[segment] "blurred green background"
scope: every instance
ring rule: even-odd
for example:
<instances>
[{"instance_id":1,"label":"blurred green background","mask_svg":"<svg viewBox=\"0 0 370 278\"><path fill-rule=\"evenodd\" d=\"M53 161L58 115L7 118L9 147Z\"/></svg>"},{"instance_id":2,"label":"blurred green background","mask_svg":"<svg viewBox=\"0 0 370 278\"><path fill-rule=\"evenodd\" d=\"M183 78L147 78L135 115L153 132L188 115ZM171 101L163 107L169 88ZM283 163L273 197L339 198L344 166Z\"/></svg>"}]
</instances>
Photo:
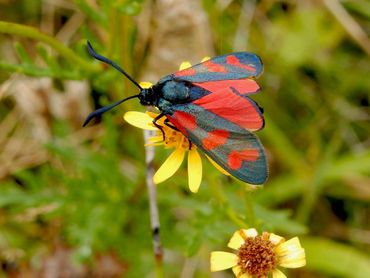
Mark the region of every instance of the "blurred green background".
<instances>
[{"instance_id":1,"label":"blurred green background","mask_svg":"<svg viewBox=\"0 0 370 278\"><path fill-rule=\"evenodd\" d=\"M198 194L191 194L187 186L187 173L185 163L175 176L157 187L164 261L164 277L233 277L232 273L226 271L214 274L209 273L209 252L216 250L230 251L225 245L236 229L254 226L260 231L274 232L288 238L298 235L307 254L307 267L285 273L292 277L370 277L370 153L369 149L370 33L370 2L366 0L279 1L275 0L134 1L130 0L0 0L0 19L34 28L0 24L0 277L155 277L155 269L145 177L146 167L143 135L141 131L125 123L121 116L128 110L146 111L133 99L103 117L102 121L83 129L80 125L90 111L126 96L137 94L137 89L113 69L105 67L88 56L85 45L88 38L97 51L117 62L138 80L156 82L161 76L175 71L183 59L195 63L208 56L242 50L257 53L264 62L265 70L259 81L263 92L253 97L265 111L266 125L258 134L268 153L270 176L265 186L251 193L243 183L223 176L205 160L203 181ZM157 147L154 168L158 168L170 152Z\"/></svg>"}]
</instances>

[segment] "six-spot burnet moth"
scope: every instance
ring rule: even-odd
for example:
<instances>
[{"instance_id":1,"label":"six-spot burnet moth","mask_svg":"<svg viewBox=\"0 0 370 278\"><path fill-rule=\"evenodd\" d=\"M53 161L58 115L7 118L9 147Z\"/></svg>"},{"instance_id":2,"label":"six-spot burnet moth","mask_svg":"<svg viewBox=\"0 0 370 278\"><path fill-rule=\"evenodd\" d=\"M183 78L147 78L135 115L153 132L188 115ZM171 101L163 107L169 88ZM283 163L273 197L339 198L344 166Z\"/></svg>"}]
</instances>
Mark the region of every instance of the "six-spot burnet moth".
<instances>
[{"instance_id":1,"label":"six-spot burnet moth","mask_svg":"<svg viewBox=\"0 0 370 278\"><path fill-rule=\"evenodd\" d=\"M158 83L149 88L143 88L119 66L107 58L96 53L88 41L87 47L90 54L94 58L112 66L124 75L135 85L140 89L139 94L131 96L92 112L85 121L83 126L87 125L93 118L98 116L129 99L138 98L142 105L155 106L162 112L153 120L153 124L164 134L162 128L157 122L161 117L166 117L165 124L179 131L206 154L234 177L251 184L263 184L267 178L268 168L264 150L258 139L252 132L262 129L264 125L263 110L248 95L259 92L260 88L254 79L262 73L263 66L261 60L257 55L246 52L238 52L215 57L186 69L175 72L160 79Z\"/></svg>"}]
</instances>

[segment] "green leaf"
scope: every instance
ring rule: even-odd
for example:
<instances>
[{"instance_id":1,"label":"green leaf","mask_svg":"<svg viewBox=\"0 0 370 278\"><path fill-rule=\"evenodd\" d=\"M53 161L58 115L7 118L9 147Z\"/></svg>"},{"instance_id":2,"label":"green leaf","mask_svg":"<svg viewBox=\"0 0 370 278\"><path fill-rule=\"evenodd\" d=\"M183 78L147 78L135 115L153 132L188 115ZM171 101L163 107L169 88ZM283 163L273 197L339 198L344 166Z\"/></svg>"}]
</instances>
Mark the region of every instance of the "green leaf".
<instances>
[{"instance_id":1,"label":"green leaf","mask_svg":"<svg viewBox=\"0 0 370 278\"><path fill-rule=\"evenodd\" d=\"M305 180L301 176L297 175L282 175L279 177L274 179L270 182L261 190L255 192L253 198L259 203L265 205L263 206L271 207L300 196L305 187Z\"/></svg>"},{"instance_id":2,"label":"green leaf","mask_svg":"<svg viewBox=\"0 0 370 278\"><path fill-rule=\"evenodd\" d=\"M127 1L124 3L116 6L118 11L128 15L137 15L141 10L141 4L137 1Z\"/></svg>"},{"instance_id":3,"label":"green leaf","mask_svg":"<svg viewBox=\"0 0 370 278\"><path fill-rule=\"evenodd\" d=\"M39 44L37 47L38 53L42 58L51 70L52 72L56 72L60 71L59 65L58 64L55 59L55 58L50 55L49 54L46 48Z\"/></svg>"},{"instance_id":4,"label":"green leaf","mask_svg":"<svg viewBox=\"0 0 370 278\"><path fill-rule=\"evenodd\" d=\"M20 59L24 64L32 64L31 58L29 56L27 52L21 43L17 42L14 45L16 52Z\"/></svg>"},{"instance_id":5,"label":"green leaf","mask_svg":"<svg viewBox=\"0 0 370 278\"><path fill-rule=\"evenodd\" d=\"M353 247L322 238L303 238L301 241L306 253L307 264L307 268L336 277L346 277L359 278L370 277L370 256Z\"/></svg>"},{"instance_id":6,"label":"green leaf","mask_svg":"<svg viewBox=\"0 0 370 278\"><path fill-rule=\"evenodd\" d=\"M11 188L9 184L9 187L5 187L5 185L4 184L0 190L0 208L3 207L5 207L10 205L21 204L26 202L29 198L26 194L17 189Z\"/></svg>"},{"instance_id":7,"label":"green leaf","mask_svg":"<svg viewBox=\"0 0 370 278\"><path fill-rule=\"evenodd\" d=\"M348 1L343 1L343 5L351 11L355 13L359 14L370 19L370 2L366 0L346 0Z\"/></svg>"},{"instance_id":8,"label":"green leaf","mask_svg":"<svg viewBox=\"0 0 370 278\"><path fill-rule=\"evenodd\" d=\"M108 22L106 14L105 14L100 11L95 10L92 6L89 5L87 1L83 0L75 0L76 5L85 13L85 15L92 19L93 21L98 23L102 26L106 27L108 24Z\"/></svg>"},{"instance_id":9,"label":"green leaf","mask_svg":"<svg viewBox=\"0 0 370 278\"><path fill-rule=\"evenodd\" d=\"M271 231L271 230L293 235L298 235L303 234L307 232L307 227L298 222L290 219L292 213L287 210L269 210L264 207L259 205L255 205L254 208L256 215L263 223L263 230L267 230Z\"/></svg>"},{"instance_id":10,"label":"green leaf","mask_svg":"<svg viewBox=\"0 0 370 278\"><path fill-rule=\"evenodd\" d=\"M370 173L370 152L364 152L357 155L351 154L344 157L338 160L327 170L326 175L329 178L341 178L346 176L363 175Z\"/></svg>"}]
</instances>

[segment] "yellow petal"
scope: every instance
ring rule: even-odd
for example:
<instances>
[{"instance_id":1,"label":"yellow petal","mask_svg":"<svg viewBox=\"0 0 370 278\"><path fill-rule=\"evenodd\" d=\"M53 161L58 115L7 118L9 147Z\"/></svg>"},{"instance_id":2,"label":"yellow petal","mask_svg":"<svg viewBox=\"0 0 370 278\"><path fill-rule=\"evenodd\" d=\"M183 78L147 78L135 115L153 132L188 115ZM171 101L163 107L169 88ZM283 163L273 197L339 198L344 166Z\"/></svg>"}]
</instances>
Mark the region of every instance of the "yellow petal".
<instances>
[{"instance_id":1,"label":"yellow petal","mask_svg":"<svg viewBox=\"0 0 370 278\"><path fill-rule=\"evenodd\" d=\"M158 130L157 128L152 125L153 118L151 118L148 114L140 112L134 111L128 111L130 112L126 112L123 117L125 121L134 126L142 129L151 130Z\"/></svg>"},{"instance_id":2,"label":"yellow petal","mask_svg":"<svg viewBox=\"0 0 370 278\"><path fill-rule=\"evenodd\" d=\"M279 256L283 256L290 253L300 249L302 249L298 237L295 237L291 239L278 245L275 250L276 252Z\"/></svg>"},{"instance_id":3,"label":"yellow petal","mask_svg":"<svg viewBox=\"0 0 370 278\"><path fill-rule=\"evenodd\" d=\"M239 230L235 232L229 241L227 246L230 248L235 249L233 250L238 250L240 247L245 241L245 237L242 236L245 236L241 234L241 230Z\"/></svg>"},{"instance_id":4,"label":"yellow petal","mask_svg":"<svg viewBox=\"0 0 370 278\"><path fill-rule=\"evenodd\" d=\"M202 62L204 62L211 59L210 58L209 56L205 56L201 61Z\"/></svg>"},{"instance_id":5,"label":"yellow petal","mask_svg":"<svg viewBox=\"0 0 370 278\"><path fill-rule=\"evenodd\" d=\"M162 142L163 142L163 136L161 135L157 135L159 136L154 136L149 138L148 141L153 143Z\"/></svg>"},{"instance_id":6,"label":"yellow petal","mask_svg":"<svg viewBox=\"0 0 370 278\"><path fill-rule=\"evenodd\" d=\"M154 85L150 82L140 82L139 85L143 88L149 88L153 86Z\"/></svg>"},{"instance_id":7,"label":"yellow petal","mask_svg":"<svg viewBox=\"0 0 370 278\"><path fill-rule=\"evenodd\" d=\"M256 237L258 234L257 230L255 228L252 228L248 229L244 229L242 230L247 237Z\"/></svg>"},{"instance_id":8,"label":"yellow petal","mask_svg":"<svg viewBox=\"0 0 370 278\"><path fill-rule=\"evenodd\" d=\"M190 62L189 61L185 61L181 63L179 69L179 70L183 70L191 67L192 66Z\"/></svg>"},{"instance_id":9,"label":"yellow petal","mask_svg":"<svg viewBox=\"0 0 370 278\"><path fill-rule=\"evenodd\" d=\"M232 269L233 272L237 278L252 278L252 275L247 274L249 273L243 273L242 275L242 272L241 267L237 265L238 266L234 266Z\"/></svg>"},{"instance_id":10,"label":"yellow petal","mask_svg":"<svg viewBox=\"0 0 370 278\"><path fill-rule=\"evenodd\" d=\"M269 237L269 239L274 245L278 245L283 242L284 242L285 239L282 237L275 234L271 233Z\"/></svg>"},{"instance_id":11,"label":"yellow petal","mask_svg":"<svg viewBox=\"0 0 370 278\"><path fill-rule=\"evenodd\" d=\"M279 270L278 269L274 269L276 270L273 270L272 275L273 278L287 278L285 274Z\"/></svg>"},{"instance_id":12,"label":"yellow petal","mask_svg":"<svg viewBox=\"0 0 370 278\"><path fill-rule=\"evenodd\" d=\"M164 145L164 143L163 142L153 143L149 143L151 142L144 144L145 147L152 146L157 146Z\"/></svg>"},{"instance_id":13,"label":"yellow petal","mask_svg":"<svg viewBox=\"0 0 370 278\"><path fill-rule=\"evenodd\" d=\"M211 252L210 264L210 268L212 272L217 271L224 270L232 267L236 265L238 260L238 256L232 253L219 251L214 251L216 252Z\"/></svg>"},{"instance_id":14,"label":"yellow petal","mask_svg":"<svg viewBox=\"0 0 370 278\"><path fill-rule=\"evenodd\" d=\"M294 251L282 257L279 257L279 265L283 267L290 268L296 268L304 266L306 264L305 253L304 249L302 247L301 249Z\"/></svg>"},{"instance_id":15,"label":"yellow petal","mask_svg":"<svg viewBox=\"0 0 370 278\"><path fill-rule=\"evenodd\" d=\"M254 237L258 235L256 229L252 228L250 229L242 229L235 232L231 238L227 246L230 248L237 250L238 250L243 243L244 243L246 238L249 237Z\"/></svg>"},{"instance_id":16,"label":"yellow petal","mask_svg":"<svg viewBox=\"0 0 370 278\"><path fill-rule=\"evenodd\" d=\"M191 148L191 149L188 154L188 172L189 188L191 192L196 193L198 190L201 183L202 175L202 165L201 158L196 148Z\"/></svg>"},{"instance_id":17,"label":"yellow petal","mask_svg":"<svg viewBox=\"0 0 370 278\"><path fill-rule=\"evenodd\" d=\"M159 169L158 169L153 178L154 183L156 184L160 183L164 181L170 177L177 171L181 164L184 158L185 152L185 150L181 148L176 148L165 161Z\"/></svg>"},{"instance_id":18,"label":"yellow petal","mask_svg":"<svg viewBox=\"0 0 370 278\"><path fill-rule=\"evenodd\" d=\"M219 171L223 174L229 176L231 175L219 165L213 160L208 156L206 156L213 166Z\"/></svg>"},{"instance_id":19,"label":"yellow petal","mask_svg":"<svg viewBox=\"0 0 370 278\"><path fill-rule=\"evenodd\" d=\"M156 118L159 114L154 112L148 111L144 112L149 115L151 118L152 116L152 119Z\"/></svg>"}]
</instances>

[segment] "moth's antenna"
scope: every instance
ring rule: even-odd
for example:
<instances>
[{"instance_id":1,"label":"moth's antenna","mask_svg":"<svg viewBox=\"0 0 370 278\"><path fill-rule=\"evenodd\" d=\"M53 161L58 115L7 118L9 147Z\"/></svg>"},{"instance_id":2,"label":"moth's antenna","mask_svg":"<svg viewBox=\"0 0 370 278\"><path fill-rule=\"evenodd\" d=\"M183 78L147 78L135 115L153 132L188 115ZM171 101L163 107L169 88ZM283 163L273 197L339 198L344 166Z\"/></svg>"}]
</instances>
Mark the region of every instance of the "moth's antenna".
<instances>
[{"instance_id":1,"label":"moth's antenna","mask_svg":"<svg viewBox=\"0 0 370 278\"><path fill-rule=\"evenodd\" d=\"M90 55L96 59L114 67L117 70L124 75L134 84L141 90L143 90L143 88L131 77L119 66L112 61L105 57L100 55L101 54L96 53L91 44L88 40L87 42L87 48ZM84 127L94 118L98 117L104 113L119 105L125 101L134 98L139 97L139 94L138 94L123 99L109 105L105 106L90 113L86 119L83 124L83 128Z\"/></svg>"},{"instance_id":2,"label":"moth's antenna","mask_svg":"<svg viewBox=\"0 0 370 278\"><path fill-rule=\"evenodd\" d=\"M84 127L94 118L98 117L102 114L121 104L122 103L127 100L138 97L140 95L135 95L131 96L116 102L109 105L105 106L90 113L86 119L83 124L83 128Z\"/></svg>"},{"instance_id":3,"label":"moth's antenna","mask_svg":"<svg viewBox=\"0 0 370 278\"><path fill-rule=\"evenodd\" d=\"M105 63L112 66L113 67L117 70L124 75L134 84L141 90L144 89L131 77L119 66L112 61L105 57L100 55L101 54L96 53L91 44L88 40L87 42L87 48L90 55L96 59Z\"/></svg>"}]
</instances>

